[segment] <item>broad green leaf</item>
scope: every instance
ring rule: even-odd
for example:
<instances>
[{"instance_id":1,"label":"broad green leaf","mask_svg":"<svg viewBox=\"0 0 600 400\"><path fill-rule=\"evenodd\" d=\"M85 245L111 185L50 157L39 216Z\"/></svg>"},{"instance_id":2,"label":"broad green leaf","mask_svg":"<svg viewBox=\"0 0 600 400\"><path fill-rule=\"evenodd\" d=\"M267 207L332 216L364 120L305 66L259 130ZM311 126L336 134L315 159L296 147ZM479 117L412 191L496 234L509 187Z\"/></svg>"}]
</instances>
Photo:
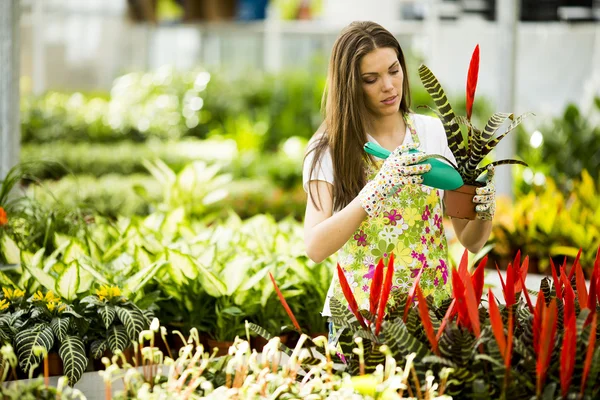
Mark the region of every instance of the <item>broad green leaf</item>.
<instances>
[{"instance_id":1,"label":"broad green leaf","mask_svg":"<svg viewBox=\"0 0 600 400\"><path fill-rule=\"evenodd\" d=\"M116 312L119 319L125 327L128 336L130 340L138 341L140 332L148 327L144 316L138 309L131 309L119 306L116 306Z\"/></svg>"},{"instance_id":2,"label":"broad green leaf","mask_svg":"<svg viewBox=\"0 0 600 400\"><path fill-rule=\"evenodd\" d=\"M77 261L72 261L61 274L56 281L55 289L58 294L65 299L70 302L76 299L80 283L80 278L79 265Z\"/></svg>"},{"instance_id":3,"label":"broad green leaf","mask_svg":"<svg viewBox=\"0 0 600 400\"><path fill-rule=\"evenodd\" d=\"M20 254L20 250L16 244L7 234L3 234L0 240L0 249L4 258L8 264L17 264L20 262L21 258Z\"/></svg>"},{"instance_id":4,"label":"broad green leaf","mask_svg":"<svg viewBox=\"0 0 600 400\"><path fill-rule=\"evenodd\" d=\"M67 336L61 343L59 350L59 355L63 363L64 369L64 373L69 380L69 385L74 385L81 378L87 367L88 359L83 341L79 336Z\"/></svg>"},{"instance_id":5,"label":"broad green leaf","mask_svg":"<svg viewBox=\"0 0 600 400\"><path fill-rule=\"evenodd\" d=\"M68 264L77 260L82 257L87 257L87 252L84 246L75 239L73 239L65 251L63 255L63 263Z\"/></svg>"},{"instance_id":6,"label":"broad green leaf","mask_svg":"<svg viewBox=\"0 0 600 400\"><path fill-rule=\"evenodd\" d=\"M108 305L98 307L98 314L101 316L105 329L108 329L115 319L116 313L115 307L112 305L108 304Z\"/></svg>"},{"instance_id":7,"label":"broad green leaf","mask_svg":"<svg viewBox=\"0 0 600 400\"><path fill-rule=\"evenodd\" d=\"M196 267L194 262L189 255L183 254L178 251L174 250L169 250L165 252L167 253L168 260L171 264L172 268L176 269L182 272L185 277L191 280L197 279L198 275L198 270Z\"/></svg>"},{"instance_id":8,"label":"broad green leaf","mask_svg":"<svg viewBox=\"0 0 600 400\"><path fill-rule=\"evenodd\" d=\"M24 262L21 266L30 273L32 277L48 290L54 291L56 284L56 280L41 268L31 266Z\"/></svg>"},{"instance_id":9,"label":"broad green leaf","mask_svg":"<svg viewBox=\"0 0 600 400\"><path fill-rule=\"evenodd\" d=\"M113 354L118 351L122 351L129 347L131 342L130 341L124 326L119 325L110 327L107 331L107 338L108 346L110 350Z\"/></svg>"},{"instance_id":10,"label":"broad green leaf","mask_svg":"<svg viewBox=\"0 0 600 400\"><path fill-rule=\"evenodd\" d=\"M43 324L38 324L38 325L25 329L19 331L14 338L14 343L19 362L19 366L28 374L30 369L40 364L42 360L42 356L36 356L34 353L34 346L39 346L44 347L48 353L54 344L54 336L50 326Z\"/></svg>"},{"instance_id":11,"label":"broad green leaf","mask_svg":"<svg viewBox=\"0 0 600 400\"><path fill-rule=\"evenodd\" d=\"M65 339L67 335L68 329L69 328L70 320L68 317L54 317L51 322L50 326L51 326L52 331L59 342Z\"/></svg>"},{"instance_id":12,"label":"broad green leaf","mask_svg":"<svg viewBox=\"0 0 600 400\"><path fill-rule=\"evenodd\" d=\"M102 340L95 340L90 346L91 357L94 359L100 359L103 355L108 346L107 340L106 340L100 339Z\"/></svg>"},{"instance_id":13,"label":"broad green leaf","mask_svg":"<svg viewBox=\"0 0 600 400\"><path fill-rule=\"evenodd\" d=\"M160 268L161 268L168 263L162 259L158 261L149 265L142 269L132 276L124 283L123 288L123 294L127 296L140 290L156 275Z\"/></svg>"}]
</instances>

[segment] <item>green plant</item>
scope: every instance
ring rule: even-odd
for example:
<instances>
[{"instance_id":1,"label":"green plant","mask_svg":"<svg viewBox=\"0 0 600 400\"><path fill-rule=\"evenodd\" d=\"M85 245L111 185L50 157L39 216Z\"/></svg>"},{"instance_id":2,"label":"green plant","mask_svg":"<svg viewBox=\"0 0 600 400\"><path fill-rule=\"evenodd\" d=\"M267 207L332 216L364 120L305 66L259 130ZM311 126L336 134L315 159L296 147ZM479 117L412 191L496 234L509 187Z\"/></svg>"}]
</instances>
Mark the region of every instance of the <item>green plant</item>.
<instances>
[{"instance_id":1,"label":"green plant","mask_svg":"<svg viewBox=\"0 0 600 400\"><path fill-rule=\"evenodd\" d=\"M477 46L472 56L467 79L466 116L456 116L447 98L445 93L437 79L424 64L419 69L419 74L425 88L434 100L438 111L436 112L444 127L447 137L449 147L457 162L457 169L465 184L474 185L478 177L485 171L487 167L478 167L481 162L507 134L516 128L527 114L521 116L515 119L513 114L497 112L492 115L482 131L471 124L472 108L477 83L479 64L479 46ZM526 165L523 161L515 160L500 160L487 164L492 166L508 164L519 164ZM512 122L505 132L494 138L496 132L509 118ZM463 125L467 128L466 143L459 125Z\"/></svg>"},{"instance_id":2,"label":"green plant","mask_svg":"<svg viewBox=\"0 0 600 400\"><path fill-rule=\"evenodd\" d=\"M40 290L30 298L31 305L21 317L23 322L13 338L21 369L27 373L31 373L41 363L43 355L36 353L36 347L42 347L45 353L49 353L54 347L58 347L58 353L64 365L64 372L71 385L80 379L87 366L88 361L83 338L87 331L88 326L87 322L82 316L75 312L71 306L65 303L51 291L44 293Z\"/></svg>"},{"instance_id":3,"label":"green plant","mask_svg":"<svg viewBox=\"0 0 600 400\"><path fill-rule=\"evenodd\" d=\"M498 216L494 221L492 236L493 247L492 254L495 259L508 258L519 249L530 256L535 265L536 271L549 273L549 255L557 262L562 262L563 257L574 260L582 248L582 265L592 267L594 250L600 239L600 203L598 194L599 186L585 170L580 177L573 182L573 191L568 195L564 195L551 178L547 179L546 185L524 194L518 192L514 202L504 197L498 200ZM585 271L591 274L591 268Z\"/></svg>"},{"instance_id":4,"label":"green plant","mask_svg":"<svg viewBox=\"0 0 600 400\"><path fill-rule=\"evenodd\" d=\"M585 169L595 182L599 180L600 153L597 144L600 140L600 97L596 97L586 113L573 104L568 104L565 108L562 115L554 118L538 127L530 129L520 129L517 136L516 149L530 167L529 179L520 181L523 190L528 190L541 183L531 182L537 172L552 178L563 193L567 193L571 190L574 183Z\"/></svg>"},{"instance_id":5,"label":"green plant","mask_svg":"<svg viewBox=\"0 0 600 400\"><path fill-rule=\"evenodd\" d=\"M140 333L149 327L151 314L146 313L122 295L121 290L115 286L103 286L94 293L80 300L85 309L84 314L90 318L90 330L91 354L94 359L102 358L104 352L108 350L115 354L123 351L139 340Z\"/></svg>"}]
</instances>

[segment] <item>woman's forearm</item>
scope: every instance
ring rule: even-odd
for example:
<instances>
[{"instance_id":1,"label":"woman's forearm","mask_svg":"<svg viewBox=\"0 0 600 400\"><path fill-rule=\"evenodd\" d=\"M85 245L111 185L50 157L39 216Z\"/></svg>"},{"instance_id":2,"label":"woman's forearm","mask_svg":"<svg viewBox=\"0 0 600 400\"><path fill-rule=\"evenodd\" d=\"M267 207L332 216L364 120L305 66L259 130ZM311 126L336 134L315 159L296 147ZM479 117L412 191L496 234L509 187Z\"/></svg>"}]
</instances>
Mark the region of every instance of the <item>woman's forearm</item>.
<instances>
[{"instance_id":1,"label":"woman's forearm","mask_svg":"<svg viewBox=\"0 0 600 400\"><path fill-rule=\"evenodd\" d=\"M341 248L350 238L363 221L367 215L362 207L357 197L342 210L316 225L306 233L305 239L307 255L315 262L321 262Z\"/></svg>"},{"instance_id":2,"label":"woman's forearm","mask_svg":"<svg viewBox=\"0 0 600 400\"><path fill-rule=\"evenodd\" d=\"M480 251L487 241L491 233L492 227L492 222L485 220L474 220L452 219L452 223L457 237L461 244L471 252L476 253Z\"/></svg>"}]
</instances>

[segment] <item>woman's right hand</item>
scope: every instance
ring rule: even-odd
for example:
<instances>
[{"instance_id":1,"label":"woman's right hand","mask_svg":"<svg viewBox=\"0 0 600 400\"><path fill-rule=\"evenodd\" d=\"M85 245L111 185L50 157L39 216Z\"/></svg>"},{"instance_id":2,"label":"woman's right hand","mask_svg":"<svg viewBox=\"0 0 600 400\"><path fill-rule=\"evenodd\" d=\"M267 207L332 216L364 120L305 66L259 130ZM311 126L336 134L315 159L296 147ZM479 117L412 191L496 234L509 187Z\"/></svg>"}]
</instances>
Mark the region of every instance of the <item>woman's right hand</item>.
<instances>
[{"instance_id":1,"label":"woman's right hand","mask_svg":"<svg viewBox=\"0 0 600 400\"><path fill-rule=\"evenodd\" d=\"M400 187L407 184L420 184L423 180L422 174L428 172L431 168L431 164L425 164L415 165L427 157L424 152L408 153L411 150L419 148L417 144L412 143L397 147L384 162L380 170L373 180L368 182L358 195L361 205L368 215L372 217L377 216L380 212L383 200L397 192Z\"/></svg>"}]
</instances>

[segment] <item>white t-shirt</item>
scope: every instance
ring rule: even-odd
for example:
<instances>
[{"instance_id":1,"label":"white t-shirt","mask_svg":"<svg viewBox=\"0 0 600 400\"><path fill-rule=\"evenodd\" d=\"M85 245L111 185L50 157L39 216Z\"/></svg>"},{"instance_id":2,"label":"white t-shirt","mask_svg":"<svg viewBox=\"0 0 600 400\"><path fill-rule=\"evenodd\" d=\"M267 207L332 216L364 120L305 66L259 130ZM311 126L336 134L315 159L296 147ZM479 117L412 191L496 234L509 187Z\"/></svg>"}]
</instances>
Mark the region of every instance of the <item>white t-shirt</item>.
<instances>
[{"instance_id":1,"label":"white t-shirt","mask_svg":"<svg viewBox=\"0 0 600 400\"><path fill-rule=\"evenodd\" d=\"M456 164L455 158L448 146L447 137L441 121L437 118L413 113L411 115L420 144L419 149L427 154L438 154L444 156L453 163ZM309 181L324 181L333 185L334 179L333 165L330 150L326 150L323 154L311 176L309 173L314 157L314 151L307 155L303 168L303 189L308 193ZM333 281L329 289L322 314L324 316L331 316L329 305L329 299L333 294ZM403 145L414 142L408 128L404 138ZM315 143L316 136L308 142L307 152ZM367 134L368 141L379 144L373 137ZM443 197L443 190L440 190L440 196ZM338 211L334 209L334 213Z\"/></svg>"}]
</instances>

